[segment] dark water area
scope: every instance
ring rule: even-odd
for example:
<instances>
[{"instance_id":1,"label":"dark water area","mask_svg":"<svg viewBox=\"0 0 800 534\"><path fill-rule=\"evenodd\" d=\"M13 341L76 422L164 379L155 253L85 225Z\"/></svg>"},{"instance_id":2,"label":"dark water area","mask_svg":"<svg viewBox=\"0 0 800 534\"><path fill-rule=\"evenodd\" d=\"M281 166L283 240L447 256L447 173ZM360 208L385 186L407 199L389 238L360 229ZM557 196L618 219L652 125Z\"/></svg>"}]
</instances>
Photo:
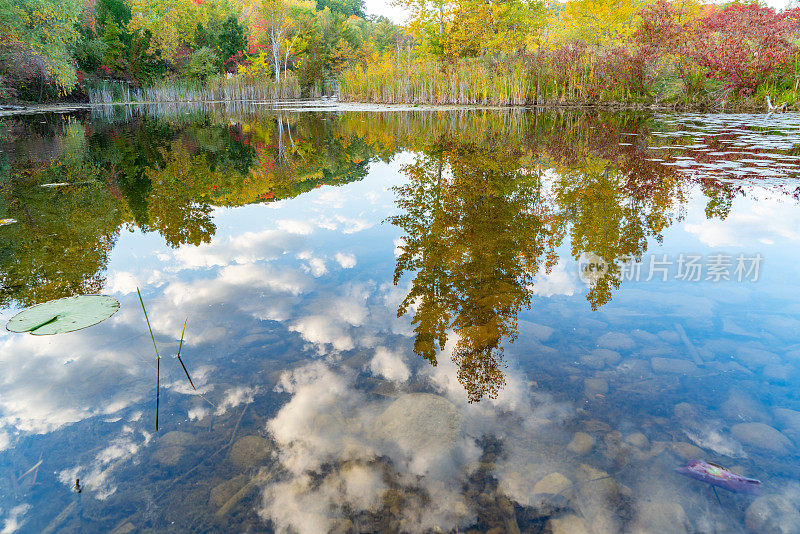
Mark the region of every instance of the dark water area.
<instances>
[{"instance_id":1,"label":"dark water area","mask_svg":"<svg viewBox=\"0 0 800 534\"><path fill-rule=\"evenodd\" d=\"M49 337L0 331L0 532L61 532L800 532L800 115L724 115L454 110L379 112L297 107L252 109L98 108L76 114L46 114L0 118L0 321L4 324L23 308L69 295L104 293L120 300L120 312L94 327ZM694 459L709 461L761 482L758 496L724 490L674 471ZM161 356L158 432L156 428L156 357L136 291L141 290ZM175 355L188 317L181 355L198 389L192 389Z\"/></svg>"}]
</instances>

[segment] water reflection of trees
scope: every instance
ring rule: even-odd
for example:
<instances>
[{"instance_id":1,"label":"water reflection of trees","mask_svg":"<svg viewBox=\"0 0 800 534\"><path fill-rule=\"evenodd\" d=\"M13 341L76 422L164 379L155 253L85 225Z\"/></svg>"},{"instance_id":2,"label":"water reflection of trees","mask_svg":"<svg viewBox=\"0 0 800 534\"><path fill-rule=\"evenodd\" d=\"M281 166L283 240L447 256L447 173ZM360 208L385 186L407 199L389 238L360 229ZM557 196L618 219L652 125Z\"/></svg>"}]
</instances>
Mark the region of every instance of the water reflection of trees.
<instances>
[{"instance_id":1,"label":"water reflection of trees","mask_svg":"<svg viewBox=\"0 0 800 534\"><path fill-rule=\"evenodd\" d=\"M0 215L20 221L1 228L0 271L0 307L15 302L24 306L58 297L101 290L108 257L122 226L160 233L170 247L208 242L215 232L212 208L291 198L320 187L347 183L365 177L371 159L388 160L405 149L416 153L415 161L404 169L409 181L397 190L398 215L391 220L405 232L406 244L395 269L396 282L406 273L412 277L412 286L398 313L412 313L415 332L414 350L434 365L450 331L456 333L453 356L471 400L496 395L503 383L503 343L516 337L518 312L530 306L535 274L551 269L559 261L555 251L567 243L572 260L590 252L610 267L592 279L587 297L592 309L607 303L620 285L624 261L636 261L682 214L689 183L697 184L707 198L706 216L725 218L741 188L708 179L688 178L655 160L650 145L675 143L649 134L656 126L648 115L571 113L553 114L476 111L434 113L344 113L177 114L117 122L68 120L64 123L0 124L0 147L19 130L35 137L38 148L33 152L17 142L1 165ZM38 184L53 182L77 184L66 187L42 188Z\"/></svg>"},{"instance_id":2,"label":"water reflection of trees","mask_svg":"<svg viewBox=\"0 0 800 534\"><path fill-rule=\"evenodd\" d=\"M412 274L411 289L397 311L399 315L411 312L415 335L414 351L435 365L450 331L456 335L452 358L458 367L458 377L472 401L495 396L504 383L502 343L517 338L517 313L530 306L537 273L549 272L558 261L557 249L568 242L570 258L577 260L587 253L608 267L589 279L588 301L593 310L610 301L621 282L623 266L640 259L651 241L661 242L663 231L681 217L689 185L674 168L652 161L646 144L626 142L631 134L642 134L647 125L647 118L620 115L609 118L563 116L522 117L511 125L482 124L483 129L467 132L459 128L439 132L439 138L422 140L414 163L404 168L408 183L395 189L400 214L390 220L404 231L402 252L396 263L395 284L407 273ZM706 216L724 218L738 189L708 180L699 184L708 198Z\"/></svg>"},{"instance_id":3,"label":"water reflection of trees","mask_svg":"<svg viewBox=\"0 0 800 534\"><path fill-rule=\"evenodd\" d=\"M209 242L216 229L211 214L214 206L233 206L291 198L325 184L336 185L365 177L371 154L369 146L356 136L343 132L332 120L329 124L309 114L250 116L243 120L218 119L204 114L187 118L182 115L135 119L122 123L80 121L73 117L49 123L16 119L0 123L0 142L11 148L1 164L0 216L16 219L18 223L0 228L0 307L14 302L26 306L54 298L102 290L107 259L122 226L158 232L171 247ZM17 136L31 138L34 146L29 148ZM51 183L73 184L55 187L39 187Z\"/></svg>"},{"instance_id":4,"label":"water reflection of trees","mask_svg":"<svg viewBox=\"0 0 800 534\"><path fill-rule=\"evenodd\" d=\"M414 351L436 365L436 345L444 346L450 328L459 333L452 356L459 368L458 378L467 389L470 400L478 400L486 395L494 397L504 382L502 367L502 340L516 338L516 318L520 309L530 305L530 284L542 261L550 266L554 257L552 234L538 208L544 205L541 198L541 174L520 167L521 150L507 147L501 138L488 138L482 144L439 142L432 151L405 168L409 181L396 189L398 206L402 212L391 221L405 231L404 243L395 272L395 283L406 272L414 272L412 287L397 312L404 315L413 305L415 334Z\"/></svg>"}]
</instances>

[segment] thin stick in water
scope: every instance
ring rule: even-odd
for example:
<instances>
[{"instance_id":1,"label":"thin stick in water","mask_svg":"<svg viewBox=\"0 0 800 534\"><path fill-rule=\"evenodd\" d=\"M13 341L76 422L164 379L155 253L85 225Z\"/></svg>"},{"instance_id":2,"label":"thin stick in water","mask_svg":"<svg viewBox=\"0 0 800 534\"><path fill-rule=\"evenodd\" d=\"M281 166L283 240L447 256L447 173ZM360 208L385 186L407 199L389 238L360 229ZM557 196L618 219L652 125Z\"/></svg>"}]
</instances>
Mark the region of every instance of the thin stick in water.
<instances>
[{"instance_id":1,"label":"thin stick in water","mask_svg":"<svg viewBox=\"0 0 800 534\"><path fill-rule=\"evenodd\" d=\"M137 292L151 337L157 359L157 386L156 409L156 431L158 431L158 416L159 408L160 386L160 358L150 323L142 297L138 287L137 288Z\"/></svg>"},{"instance_id":2,"label":"thin stick in water","mask_svg":"<svg viewBox=\"0 0 800 534\"><path fill-rule=\"evenodd\" d=\"M182 333L180 340L178 352L177 357L193 389L196 391L196 387L195 387L186 367L180 356L182 345L184 339L186 324L188 320L188 316L184 323Z\"/></svg>"},{"instance_id":3,"label":"thin stick in water","mask_svg":"<svg viewBox=\"0 0 800 534\"><path fill-rule=\"evenodd\" d=\"M160 358L158 358L157 363L157 386L156 409L156 431L158 431L159 411L160 386Z\"/></svg>"}]
</instances>

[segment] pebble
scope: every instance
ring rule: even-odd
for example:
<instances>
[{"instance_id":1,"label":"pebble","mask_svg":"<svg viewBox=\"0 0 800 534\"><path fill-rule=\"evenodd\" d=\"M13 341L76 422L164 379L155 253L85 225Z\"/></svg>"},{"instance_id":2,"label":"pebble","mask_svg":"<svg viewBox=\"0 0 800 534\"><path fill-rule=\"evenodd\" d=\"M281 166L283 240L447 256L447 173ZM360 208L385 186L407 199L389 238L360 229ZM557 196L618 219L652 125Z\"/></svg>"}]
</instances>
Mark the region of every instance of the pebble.
<instances>
[{"instance_id":1,"label":"pebble","mask_svg":"<svg viewBox=\"0 0 800 534\"><path fill-rule=\"evenodd\" d=\"M691 374L697 371L697 366L692 362L688 360L673 358L655 357L651 359L651 365L654 372L685 374Z\"/></svg>"},{"instance_id":2,"label":"pebble","mask_svg":"<svg viewBox=\"0 0 800 534\"><path fill-rule=\"evenodd\" d=\"M755 499L746 510L745 521L748 530L756 534L800 534L800 513L788 500L780 496L772 495L770 496L762 496Z\"/></svg>"},{"instance_id":3,"label":"pebble","mask_svg":"<svg viewBox=\"0 0 800 534\"><path fill-rule=\"evenodd\" d=\"M594 437L589 434L582 432L576 432L572 440L567 447L569 451L577 455L584 455L591 451L595 443Z\"/></svg>"},{"instance_id":4,"label":"pebble","mask_svg":"<svg viewBox=\"0 0 800 534\"><path fill-rule=\"evenodd\" d=\"M560 473L555 472L546 476L536 483L533 490L535 495L555 495L562 494L568 490L572 486L572 482L566 477Z\"/></svg>"},{"instance_id":5,"label":"pebble","mask_svg":"<svg viewBox=\"0 0 800 534\"><path fill-rule=\"evenodd\" d=\"M732 427L731 432L734 437L745 445L776 453L785 454L792 448L792 443L786 436L776 429L763 423L755 422L750 423L741 423Z\"/></svg>"}]
</instances>

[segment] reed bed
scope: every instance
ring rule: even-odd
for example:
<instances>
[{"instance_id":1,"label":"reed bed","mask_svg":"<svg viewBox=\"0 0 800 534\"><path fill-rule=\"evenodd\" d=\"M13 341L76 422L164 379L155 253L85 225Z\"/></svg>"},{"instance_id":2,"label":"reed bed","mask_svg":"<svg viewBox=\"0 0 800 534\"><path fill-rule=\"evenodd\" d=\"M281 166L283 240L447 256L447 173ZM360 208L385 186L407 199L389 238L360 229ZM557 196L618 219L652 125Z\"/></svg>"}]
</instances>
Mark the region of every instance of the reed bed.
<instances>
[{"instance_id":1,"label":"reed bed","mask_svg":"<svg viewBox=\"0 0 800 534\"><path fill-rule=\"evenodd\" d=\"M501 74L478 62L461 62L443 70L437 62L399 62L393 62L352 68L344 72L339 80L339 98L343 101L364 101L384 103L454 104L483 105L523 105L535 98L528 72L523 68L510 69Z\"/></svg>"},{"instance_id":2,"label":"reed bed","mask_svg":"<svg viewBox=\"0 0 800 534\"><path fill-rule=\"evenodd\" d=\"M290 74L283 80L276 82L272 79L243 76L228 78L220 76L212 78L205 84L193 83L182 81L167 82L143 88L134 88L123 82L102 82L86 88L90 103L118 103L203 102L266 101L301 98L301 89L297 78ZM320 84L319 90L321 95L322 86Z\"/></svg>"},{"instance_id":3,"label":"reed bed","mask_svg":"<svg viewBox=\"0 0 800 534\"><path fill-rule=\"evenodd\" d=\"M392 58L362 66L358 65L343 72L340 79L340 100L385 103L514 106L549 103L642 102L649 97L649 84L653 77L642 60L624 48L596 51L571 43L530 56L514 58L498 63L488 58L461 59L454 62Z\"/></svg>"}]
</instances>

